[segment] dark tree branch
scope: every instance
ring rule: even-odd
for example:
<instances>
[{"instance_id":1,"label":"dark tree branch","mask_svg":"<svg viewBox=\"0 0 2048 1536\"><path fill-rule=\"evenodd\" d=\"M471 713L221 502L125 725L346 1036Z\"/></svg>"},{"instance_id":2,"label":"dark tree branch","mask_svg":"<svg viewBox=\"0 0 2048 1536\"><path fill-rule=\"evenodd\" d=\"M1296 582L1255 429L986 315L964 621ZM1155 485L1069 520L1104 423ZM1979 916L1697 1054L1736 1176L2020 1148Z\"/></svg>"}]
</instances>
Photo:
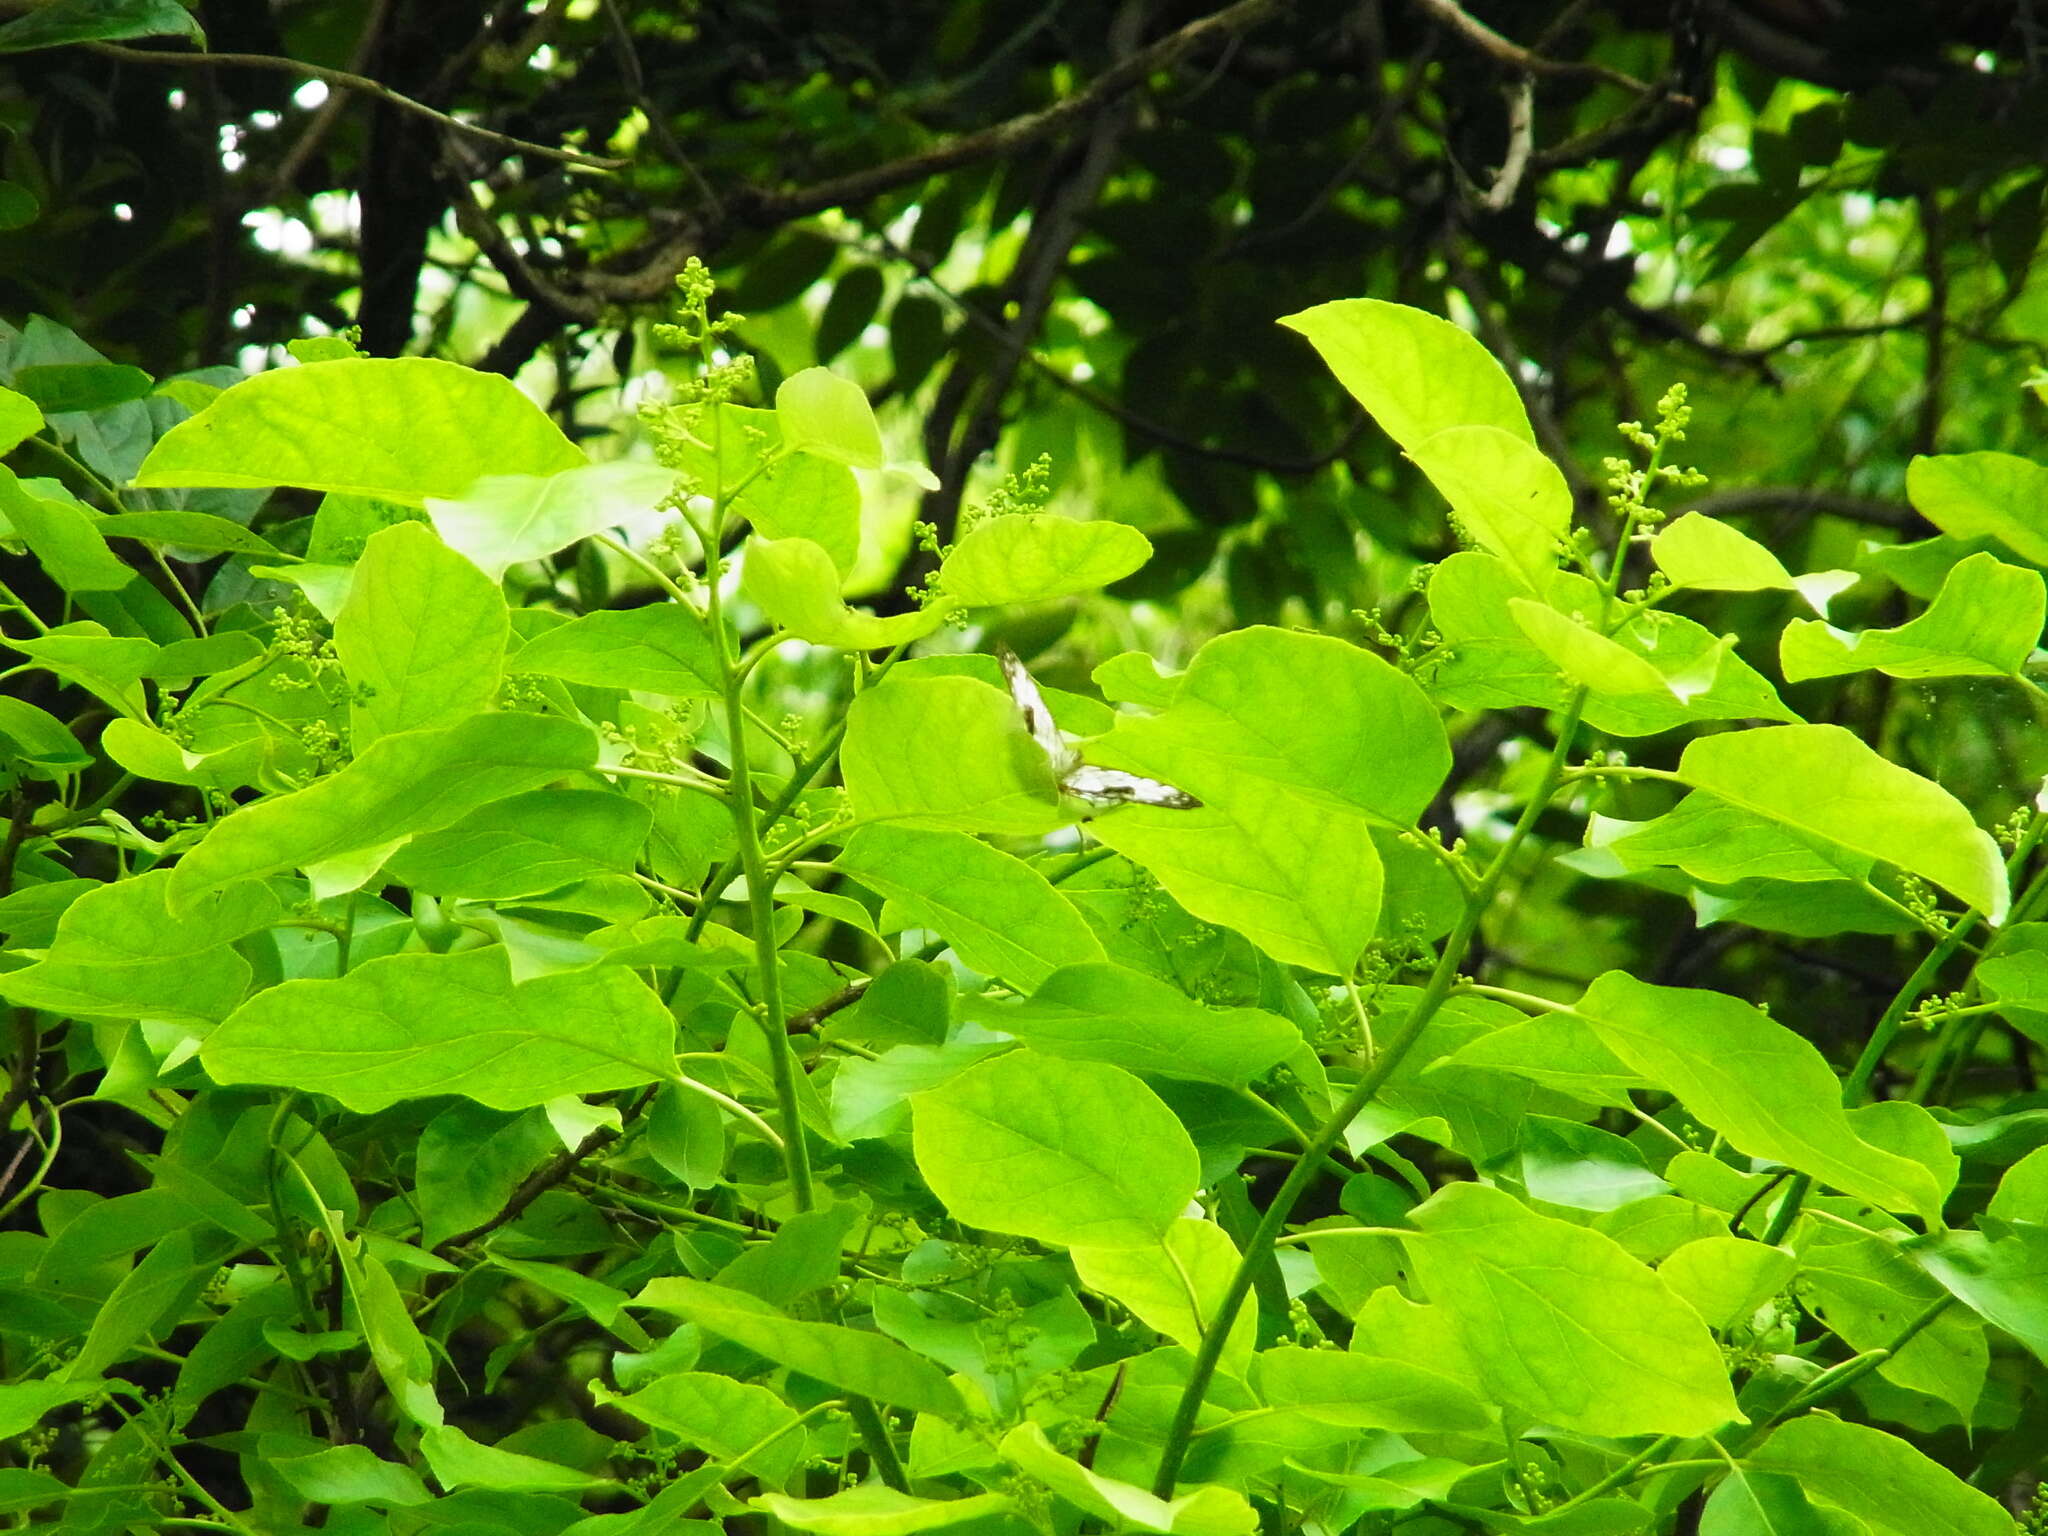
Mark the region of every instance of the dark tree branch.
<instances>
[{"instance_id":1,"label":"dark tree branch","mask_svg":"<svg viewBox=\"0 0 2048 1536\"><path fill-rule=\"evenodd\" d=\"M1552 60L1510 41L1470 15L1452 0L1414 0L1416 6L1505 68L1524 75L1571 79L1589 79L1615 85L1639 95L1649 95L1654 87L1596 62Z\"/></svg>"},{"instance_id":2,"label":"dark tree branch","mask_svg":"<svg viewBox=\"0 0 2048 1536\"><path fill-rule=\"evenodd\" d=\"M236 53L183 52L133 48L118 44L97 42L84 45L96 53L126 61L154 65L185 65L203 68L237 68L260 69L306 76L372 98L440 125L445 129L518 153L530 154L585 169L616 173L631 163L627 160L593 156L525 140L455 118L367 76L279 56Z\"/></svg>"},{"instance_id":3,"label":"dark tree branch","mask_svg":"<svg viewBox=\"0 0 2048 1536\"><path fill-rule=\"evenodd\" d=\"M1725 517L1764 512L1789 511L1837 517L1854 522L1901 531L1911 531L1918 525L1918 514L1909 506L1884 500L1798 486L1762 485L1715 492L1688 503L1677 510L1699 512L1710 516Z\"/></svg>"}]
</instances>

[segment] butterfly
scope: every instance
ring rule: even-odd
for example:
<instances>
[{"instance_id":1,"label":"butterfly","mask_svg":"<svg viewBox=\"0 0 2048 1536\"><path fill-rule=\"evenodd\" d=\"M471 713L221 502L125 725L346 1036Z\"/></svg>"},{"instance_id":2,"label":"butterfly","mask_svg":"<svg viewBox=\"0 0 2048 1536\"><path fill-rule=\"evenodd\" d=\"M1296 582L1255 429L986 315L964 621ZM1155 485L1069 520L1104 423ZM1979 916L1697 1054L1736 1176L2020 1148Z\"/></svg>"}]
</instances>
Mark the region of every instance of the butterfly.
<instances>
[{"instance_id":1,"label":"butterfly","mask_svg":"<svg viewBox=\"0 0 2048 1536\"><path fill-rule=\"evenodd\" d=\"M1179 788L1154 779L1114 769L1086 764L1058 727L1036 683L1010 647L998 643L997 655L1006 683L1030 736L1048 758L1061 793L1101 809L1133 804L1180 810L1201 808L1203 802Z\"/></svg>"}]
</instances>

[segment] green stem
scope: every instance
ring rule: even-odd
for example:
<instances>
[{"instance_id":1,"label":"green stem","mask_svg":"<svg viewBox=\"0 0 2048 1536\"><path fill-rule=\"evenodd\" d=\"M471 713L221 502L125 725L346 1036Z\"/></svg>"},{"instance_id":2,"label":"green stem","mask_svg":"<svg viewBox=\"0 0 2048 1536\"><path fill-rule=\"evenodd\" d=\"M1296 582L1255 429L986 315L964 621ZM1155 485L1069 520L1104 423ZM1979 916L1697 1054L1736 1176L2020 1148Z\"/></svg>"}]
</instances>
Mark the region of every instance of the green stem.
<instances>
[{"instance_id":1,"label":"green stem","mask_svg":"<svg viewBox=\"0 0 2048 1536\"><path fill-rule=\"evenodd\" d=\"M865 1397L851 1395L844 1401L852 1422L879 1476L887 1486L901 1493L909 1493L909 1481L904 1467L893 1444L885 1421L873 1402Z\"/></svg>"},{"instance_id":2,"label":"green stem","mask_svg":"<svg viewBox=\"0 0 2048 1536\"><path fill-rule=\"evenodd\" d=\"M1152 1488L1156 1497L1171 1499L1203 1401L1236 1316L1250 1293L1256 1273L1268 1261L1295 1204L1322 1172L1322 1161L1340 1141L1346 1129L1386 1083L1452 993L1462 963L1513 860L1559 786L1587 699L1587 689L1576 689L1560 723L1557 739L1541 779L1512 831L1470 897L1412 1012L1332 1114L1318 1127L1267 1208L1251 1236L1203 1340L1169 1426Z\"/></svg>"},{"instance_id":3,"label":"green stem","mask_svg":"<svg viewBox=\"0 0 2048 1536\"><path fill-rule=\"evenodd\" d=\"M738 864L746 879L761 1006L758 1018L769 1057L783 1140L783 1161L798 1214L814 1209L815 1195L798 1091L798 1068L787 1030L774 921L773 883L762 848L747 741L747 713L743 698L744 678L738 668L724 620L721 596L723 565L717 550L730 497L722 484L717 488L706 556L707 620L720 670L729 743L730 807L736 834ZM722 463L722 412L714 406L713 462ZM691 921L693 937L713 903L707 898ZM707 897L723 887L707 887Z\"/></svg>"},{"instance_id":4,"label":"green stem","mask_svg":"<svg viewBox=\"0 0 2048 1536\"><path fill-rule=\"evenodd\" d=\"M1635 1479L1646 1466L1679 1444L1677 1436L1663 1436L1623 1463L1613 1472L1545 1513L1555 1516L1574 1507L1591 1501Z\"/></svg>"}]
</instances>

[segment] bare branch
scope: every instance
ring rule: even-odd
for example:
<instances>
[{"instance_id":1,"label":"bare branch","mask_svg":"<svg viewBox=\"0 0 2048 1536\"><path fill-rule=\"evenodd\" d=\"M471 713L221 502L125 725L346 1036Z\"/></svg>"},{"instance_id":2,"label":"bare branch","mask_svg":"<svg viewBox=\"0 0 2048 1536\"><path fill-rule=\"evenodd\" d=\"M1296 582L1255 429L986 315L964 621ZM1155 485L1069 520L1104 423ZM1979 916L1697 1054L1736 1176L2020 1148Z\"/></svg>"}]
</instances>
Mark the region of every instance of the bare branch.
<instances>
[{"instance_id":1,"label":"bare branch","mask_svg":"<svg viewBox=\"0 0 2048 1536\"><path fill-rule=\"evenodd\" d=\"M242 53L183 52L134 48L112 43L95 42L84 45L94 52L124 61L152 65L184 65L205 68L242 68L266 70L315 78L334 86L363 94L435 122L452 131L517 152L531 154L576 167L605 172L617 172L631 163L626 160L588 155L510 136L451 116L363 75L279 56Z\"/></svg>"},{"instance_id":2,"label":"bare branch","mask_svg":"<svg viewBox=\"0 0 2048 1536\"><path fill-rule=\"evenodd\" d=\"M1909 505L1873 498L1791 485L1760 485L1713 492L1678 509L1722 517L1764 512L1787 511L1832 516L1863 524L1909 532L1918 522L1918 514Z\"/></svg>"},{"instance_id":3,"label":"bare branch","mask_svg":"<svg viewBox=\"0 0 2048 1536\"><path fill-rule=\"evenodd\" d=\"M1504 67L1525 75L1599 80L1644 96L1652 93L1653 87L1622 72L1597 63L1549 59L1513 43L1467 13L1453 0L1415 0L1416 5Z\"/></svg>"}]
</instances>

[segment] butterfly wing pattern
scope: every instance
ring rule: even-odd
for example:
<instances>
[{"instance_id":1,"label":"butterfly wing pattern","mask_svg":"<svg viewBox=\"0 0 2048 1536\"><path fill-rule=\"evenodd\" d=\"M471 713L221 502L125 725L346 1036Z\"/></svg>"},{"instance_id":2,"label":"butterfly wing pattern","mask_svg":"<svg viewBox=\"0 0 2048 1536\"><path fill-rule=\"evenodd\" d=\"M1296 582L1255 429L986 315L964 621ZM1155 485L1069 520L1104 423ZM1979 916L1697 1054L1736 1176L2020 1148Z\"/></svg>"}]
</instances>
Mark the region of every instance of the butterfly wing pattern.
<instances>
[{"instance_id":1,"label":"butterfly wing pattern","mask_svg":"<svg viewBox=\"0 0 2048 1536\"><path fill-rule=\"evenodd\" d=\"M999 643L996 653L1008 687L1029 734L1048 758L1062 794L1103 809L1135 804L1170 809L1198 809L1203 802L1181 789L1161 781L1122 771L1083 763L1078 753L1067 743L1036 684L1014 652Z\"/></svg>"}]
</instances>

